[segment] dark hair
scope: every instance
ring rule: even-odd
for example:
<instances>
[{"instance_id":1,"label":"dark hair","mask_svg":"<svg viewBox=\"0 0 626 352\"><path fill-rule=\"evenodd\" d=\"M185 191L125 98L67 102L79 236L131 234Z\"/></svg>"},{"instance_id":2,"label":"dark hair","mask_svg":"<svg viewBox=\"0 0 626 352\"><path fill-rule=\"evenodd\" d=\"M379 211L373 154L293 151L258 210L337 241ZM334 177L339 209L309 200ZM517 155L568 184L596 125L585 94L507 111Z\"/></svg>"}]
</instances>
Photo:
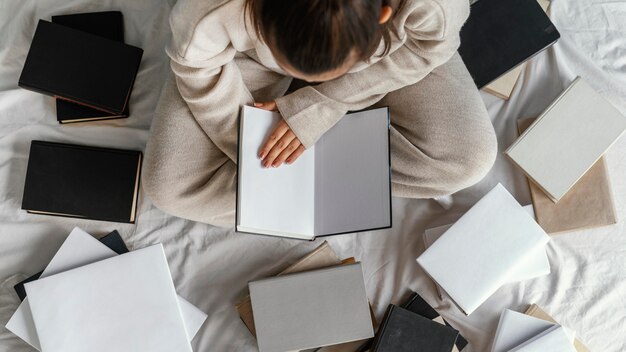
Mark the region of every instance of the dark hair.
<instances>
[{"instance_id":1,"label":"dark hair","mask_svg":"<svg viewBox=\"0 0 626 352\"><path fill-rule=\"evenodd\" d=\"M391 6L392 0L246 0L244 16L250 15L254 30L261 39L273 49L279 51L293 68L306 74L318 74L338 68L345 62L354 50L359 60L366 60L374 54L382 38L385 44L385 49L381 56L385 55L390 51L391 28L391 19L384 24L378 24L382 6ZM407 0L398 0L394 10L394 14L403 4Z\"/></svg>"}]
</instances>

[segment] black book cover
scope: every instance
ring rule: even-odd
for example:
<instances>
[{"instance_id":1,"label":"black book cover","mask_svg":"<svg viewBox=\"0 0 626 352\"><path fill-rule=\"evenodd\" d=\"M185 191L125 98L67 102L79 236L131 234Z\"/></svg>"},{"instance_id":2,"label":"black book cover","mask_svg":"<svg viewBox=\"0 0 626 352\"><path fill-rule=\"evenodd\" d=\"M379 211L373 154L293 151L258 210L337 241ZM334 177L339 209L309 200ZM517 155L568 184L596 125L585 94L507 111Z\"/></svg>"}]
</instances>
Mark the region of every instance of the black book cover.
<instances>
[{"instance_id":1,"label":"black book cover","mask_svg":"<svg viewBox=\"0 0 626 352\"><path fill-rule=\"evenodd\" d=\"M461 44L458 51L479 89L483 87L556 42L560 36L559 32L536 0L479 0L471 6L470 16L461 31Z\"/></svg>"},{"instance_id":2,"label":"black book cover","mask_svg":"<svg viewBox=\"0 0 626 352\"><path fill-rule=\"evenodd\" d=\"M116 230L115 230L110 233L99 239L99 241L118 254L123 254L129 252L128 248L119 234ZM26 297L26 293L24 285L29 282L37 280L43 272L43 270L14 285L14 289L16 292L20 300L23 301Z\"/></svg>"},{"instance_id":3,"label":"black book cover","mask_svg":"<svg viewBox=\"0 0 626 352\"><path fill-rule=\"evenodd\" d=\"M103 12L83 13L76 14L52 16L52 22L66 26L75 29L93 34L119 42L124 42L124 35L123 16L121 12L117 11L107 11ZM66 123L81 122L128 117L130 113L128 103L125 110L122 114L112 114L102 111L94 109L61 99L56 99L57 120L61 123Z\"/></svg>"},{"instance_id":4,"label":"black book cover","mask_svg":"<svg viewBox=\"0 0 626 352\"><path fill-rule=\"evenodd\" d=\"M125 110L143 53L142 49L58 24L39 20L19 81L19 86L58 98L71 101L113 114L122 114Z\"/></svg>"},{"instance_id":5,"label":"black book cover","mask_svg":"<svg viewBox=\"0 0 626 352\"><path fill-rule=\"evenodd\" d=\"M83 218L119 222L134 223L138 197L142 153L137 151L103 148L39 141L32 141L31 145L22 204L22 209L32 213Z\"/></svg>"},{"instance_id":6,"label":"black book cover","mask_svg":"<svg viewBox=\"0 0 626 352\"><path fill-rule=\"evenodd\" d=\"M434 320L440 316L438 312L434 309L420 296L417 293L413 292L409 298L401 307L405 309L429 319ZM468 342L463 336L459 334L455 344L458 350L461 351L467 346ZM442 318L443 322L448 326L452 328L445 319Z\"/></svg>"},{"instance_id":7,"label":"black book cover","mask_svg":"<svg viewBox=\"0 0 626 352\"><path fill-rule=\"evenodd\" d=\"M452 328L445 326L400 307L390 304L386 312L381 325L377 333L372 346L372 352L450 352L454 346L458 333Z\"/></svg>"}]
</instances>

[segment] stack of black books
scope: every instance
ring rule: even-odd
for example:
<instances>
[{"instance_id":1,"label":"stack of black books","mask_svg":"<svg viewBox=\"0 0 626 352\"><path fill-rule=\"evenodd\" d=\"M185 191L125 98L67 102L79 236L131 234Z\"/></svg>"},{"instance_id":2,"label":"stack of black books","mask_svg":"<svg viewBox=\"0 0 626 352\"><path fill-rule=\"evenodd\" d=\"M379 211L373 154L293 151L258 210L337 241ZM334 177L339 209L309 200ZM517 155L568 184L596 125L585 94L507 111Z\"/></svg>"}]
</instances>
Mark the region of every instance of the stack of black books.
<instances>
[{"instance_id":1,"label":"stack of black books","mask_svg":"<svg viewBox=\"0 0 626 352\"><path fill-rule=\"evenodd\" d=\"M129 111L128 102L143 53L142 49L125 44L122 13L114 11L57 16L52 16L52 22L40 20L36 29L19 81L20 87L53 96L57 99L57 118L60 123L81 122L128 117Z\"/></svg>"}]
</instances>

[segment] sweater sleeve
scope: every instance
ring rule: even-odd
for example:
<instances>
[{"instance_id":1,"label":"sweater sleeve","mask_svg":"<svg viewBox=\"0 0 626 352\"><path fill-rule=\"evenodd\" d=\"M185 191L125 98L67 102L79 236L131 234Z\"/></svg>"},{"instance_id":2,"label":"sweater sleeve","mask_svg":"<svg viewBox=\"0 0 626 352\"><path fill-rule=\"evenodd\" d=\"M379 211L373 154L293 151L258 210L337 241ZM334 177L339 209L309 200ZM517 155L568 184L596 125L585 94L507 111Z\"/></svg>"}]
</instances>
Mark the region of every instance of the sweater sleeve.
<instances>
[{"instance_id":1,"label":"sweater sleeve","mask_svg":"<svg viewBox=\"0 0 626 352\"><path fill-rule=\"evenodd\" d=\"M398 33L405 44L379 61L360 71L346 74L336 79L313 86L305 87L276 100L278 108L284 119L305 147L310 147L348 111L363 109L379 101L387 93L418 82L434 69L449 60L456 51L460 43L459 35L460 29L469 14L469 4L467 0L440 0L449 2L444 6L437 0L425 0L413 1L409 0L402 11L396 15L404 24L404 28L399 28Z\"/></svg>"},{"instance_id":2,"label":"sweater sleeve","mask_svg":"<svg viewBox=\"0 0 626 352\"><path fill-rule=\"evenodd\" d=\"M193 14L177 13L171 18L173 34L172 40L166 49L179 92L199 125L215 145L219 148L232 160L236 160L237 140L237 124L240 104L252 100L251 96L244 84L238 67L234 59L238 51L230 41L234 31L228 25L235 27L240 14L232 10L218 7L192 25L184 23L176 23L188 18L193 18Z\"/></svg>"}]
</instances>

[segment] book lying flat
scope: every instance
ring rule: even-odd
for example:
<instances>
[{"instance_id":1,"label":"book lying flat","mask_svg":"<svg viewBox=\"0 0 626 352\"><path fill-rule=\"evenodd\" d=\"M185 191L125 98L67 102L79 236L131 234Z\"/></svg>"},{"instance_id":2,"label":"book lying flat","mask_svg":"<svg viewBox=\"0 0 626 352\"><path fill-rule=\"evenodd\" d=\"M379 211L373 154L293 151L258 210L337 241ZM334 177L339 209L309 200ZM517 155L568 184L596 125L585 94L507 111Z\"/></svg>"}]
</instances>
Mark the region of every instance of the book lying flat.
<instances>
[{"instance_id":1,"label":"book lying flat","mask_svg":"<svg viewBox=\"0 0 626 352\"><path fill-rule=\"evenodd\" d=\"M151 351L155 352L192 351L165 255L162 245L158 244L66 271L26 284L33 319L42 349L46 352L68 352Z\"/></svg>"},{"instance_id":2,"label":"book lying flat","mask_svg":"<svg viewBox=\"0 0 626 352\"><path fill-rule=\"evenodd\" d=\"M142 49L96 35L51 22L39 20L19 81L19 86L58 98L74 102L113 114L123 114L127 104L143 53Z\"/></svg>"},{"instance_id":3,"label":"book lying flat","mask_svg":"<svg viewBox=\"0 0 626 352\"><path fill-rule=\"evenodd\" d=\"M117 254L129 253L127 251L120 253L114 251L104 244L109 241L96 240L90 235L79 228L75 228L69 235L46 268L41 274L42 278L113 257ZM42 350L35 327L28 298L26 297L20 305L7 324L7 329L38 350ZM206 319L207 315L181 297L177 298L188 336L190 342Z\"/></svg>"},{"instance_id":4,"label":"book lying flat","mask_svg":"<svg viewBox=\"0 0 626 352\"><path fill-rule=\"evenodd\" d=\"M549 240L548 236L527 212L509 193L500 183L499 184L480 200L418 258L417 262L436 283L446 292L465 314L470 314L494 293L499 288L508 281L508 276L519 270L518 266L525 265L535 252L546 245Z\"/></svg>"},{"instance_id":5,"label":"book lying flat","mask_svg":"<svg viewBox=\"0 0 626 352\"><path fill-rule=\"evenodd\" d=\"M498 326L490 352L507 352L529 341L550 329L559 325L554 323L540 319L524 314L513 311L509 309L504 309L501 315ZM570 345L574 338L572 330L567 332L570 339Z\"/></svg>"},{"instance_id":6,"label":"book lying flat","mask_svg":"<svg viewBox=\"0 0 626 352\"><path fill-rule=\"evenodd\" d=\"M282 276L251 282L249 284L258 344L260 352L274 352L300 350L338 344L370 338L374 336L368 301L366 295L362 271L360 263L355 263Z\"/></svg>"},{"instance_id":7,"label":"book lying flat","mask_svg":"<svg viewBox=\"0 0 626 352\"><path fill-rule=\"evenodd\" d=\"M567 334L564 327L555 325L537 336L510 350L510 352L533 352L540 351L563 352L575 352L571 339Z\"/></svg>"},{"instance_id":8,"label":"book lying flat","mask_svg":"<svg viewBox=\"0 0 626 352\"><path fill-rule=\"evenodd\" d=\"M546 253L545 248L539 248L530 255L525 265L517 266L515 271L510 274L507 279L507 283L512 283L527 280L541 276L548 275L550 272L549 260ZM440 238L452 225L452 224L437 227L425 230L423 238L424 240L425 248L428 248ZM532 205L522 207L528 212L529 215L534 216L534 214ZM443 299L443 293L441 288L436 284L439 297Z\"/></svg>"},{"instance_id":9,"label":"book lying flat","mask_svg":"<svg viewBox=\"0 0 626 352\"><path fill-rule=\"evenodd\" d=\"M341 264L342 262L330 246L325 240L321 245L317 247L314 251L310 253L291 266L279 273L277 276L306 271L311 270L320 269L326 267L335 266ZM251 333L256 337L256 330L254 325L254 321L251 302L250 295L247 295L235 306L242 320Z\"/></svg>"},{"instance_id":10,"label":"book lying flat","mask_svg":"<svg viewBox=\"0 0 626 352\"><path fill-rule=\"evenodd\" d=\"M455 346L455 342L458 336L458 332L450 327L438 323L407 310L390 304L388 307L380 327L372 344L371 352L416 352L420 351L429 352L450 352Z\"/></svg>"},{"instance_id":11,"label":"book lying flat","mask_svg":"<svg viewBox=\"0 0 626 352\"><path fill-rule=\"evenodd\" d=\"M76 14L52 16L51 22L96 35L119 42L124 42L124 35L123 16L121 12L117 11L103 11L105 12L82 13ZM56 99L57 120L62 124L69 123L93 121L129 117L129 104L126 104L126 108L122 114L112 114L65 100L61 99Z\"/></svg>"},{"instance_id":12,"label":"book lying flat","mask_svg":"<svg viewBox=\"0 0 626 352\"><path fill-rule=\"evenodd\" d=\"M119 233L115 230L110 233L98 239L99 241L110 249L119 254L127 253L129 251L121 237ZM25 279L14 285L14 289L16 292L20 300L23 301L26 297L26 292L24 286L27 282L35 281L40 278L44 271L41 271Z\"/></svg>"},{"instance_id":13,"label":"book lying flat","mask_svg":"<svg viewBox=\"0 0 626 352\"><path fill-rule=\"evenodd\" d=\"M236 231L313 240L317 236L364 231L391 227L391 198L389 136L389 115L387 107L348 114L318 140L315 145L309 148L291 165L285 164L275 168L264 168L257 154L281 116L277 113L243 106L240 123Z\"/></svg>"},{"instance_id":14,"label":"book lying flat","mask_svg":"<svg viewBox=\"0 0 626 352\"><path fill-rule=\"evenodd\" d=\"M519 65L485 86L481 89L484 91L494 95L504 100L508 100L511 96L512 92L518 81L521 74L524 70L526 66L526 62L524 62ZM542 9L547 13L550 2L546 0L537 0Z\"/></svg>"},{"instance_id":15,"label":"book lying flat","mask_svg":"<svg viewBox=\"0 0 626 352\"><path fill-rule=\"evenodd\" d=\"M535 304L531 304L524 313L524 314L541 319L547 321L557 324L560 324L555 320L548 314L540 308ZM573 344L577 352L590 352L589 348L588 348L576 337Z\"/></svg>"},{"instance_id":16,"label":"book lying flat","mask_svg":"<svg viewBox=\"0 0 626 352\"><path fill-rule=\"evenodd\" d=\"M440 316L438 312L434 309L420 296L417 293L413 292L409 298L401 307L407 310L429 319L436 322L447 326L452 328L448 322ZM455 352L462 351L468 344L468 342L460 333L455 341L455 345L451 352ZM458 332L457 330L453 328L454 330Z\"/></svg>"},{"instance_id":17,"label":"book lying flat","mask_svg":"<svg viewBox=\"0 0 626 352\"><path fill-rule=\"evenodd\" d=\"M560 37L559 33L542 8L536 0L481 0L471 5L470 16L460 32L461 43L458 51L478 88L482 88L518 66L556 42Z\"/></svg>"},{"instance_id":18,"label":"book lying flat","mask_svg":"<svg viewBox=\"0 0 626 352\"><path fill-rule=\"evenodd\" d=\"M601 157L559 201L556 205L536 184L529 180L530 193L535 210L536 220L548 234L556 234L568 231L610 225L617 223L617 216L613 198L610 179L606 165L605 158ZM518 130L521 135L535 120L534 118L518 120Z\"/></svg>"},{"instance_id":19,"label":"book lying flat","mask_svg":"<svg viewBox=\"0 0 626 352\"><path fill-rule=\"evenodd\" d=\"M626 129L626 118L614 107L590 87L585 81L578 77L526 130L504 153L556 204L602 156Z\"/></svg>"},{"instance_id":20,"label":"book lying flat","mask_svg":"<svg viewBox=\"0 0 626 352\"><path fill-rule=\"evenodd\" d=\"M135 223L142 156L141 152L126 150L74 145L41 141L32 141L31 145L22 204L22 208L30 213L83 218L118 222Z\"/></svg>"}]
</instances>

